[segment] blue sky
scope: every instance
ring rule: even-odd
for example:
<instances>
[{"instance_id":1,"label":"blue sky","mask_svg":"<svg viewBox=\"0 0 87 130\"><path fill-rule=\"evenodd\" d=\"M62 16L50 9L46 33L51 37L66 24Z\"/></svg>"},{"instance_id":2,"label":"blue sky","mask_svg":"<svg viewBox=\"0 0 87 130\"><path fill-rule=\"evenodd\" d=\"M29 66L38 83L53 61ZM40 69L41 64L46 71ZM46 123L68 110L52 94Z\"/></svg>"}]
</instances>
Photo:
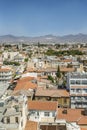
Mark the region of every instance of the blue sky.
<instances>
[{"instance_id":1,"label":"blue sky","mask_svg":"<svg viewBox=\"0 0 87 130\"><path fill-rule=\"evenodd\" d=\"M10 34L18 36L37 36L50 34L57 35L63 35L72 34L83 33L87 34L87 0L0 0L0 35L5 35Z\"/></svg>"}]
</instances>

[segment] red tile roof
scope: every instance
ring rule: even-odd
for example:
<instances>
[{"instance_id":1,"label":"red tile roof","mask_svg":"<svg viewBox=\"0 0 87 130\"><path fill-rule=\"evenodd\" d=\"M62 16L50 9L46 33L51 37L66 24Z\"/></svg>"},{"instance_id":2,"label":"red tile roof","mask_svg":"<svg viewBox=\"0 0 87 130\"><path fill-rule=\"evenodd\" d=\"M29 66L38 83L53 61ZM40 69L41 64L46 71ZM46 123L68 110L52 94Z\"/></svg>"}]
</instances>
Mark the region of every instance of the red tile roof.
<instances>
[{"instance_id":1,"label":"red tile roof","mask_svg":"<svg viewBox=\"0 0 87 130\"><path fill-rule=\"evenodd\" d=\"M34 77L26 76L28 77L23 77L18 80L19 82L23 82L30 81L34 79Z\"/></svg>"},{"instance_id":2,"label":"red tile roof","mask_svg":"<svg viewBox=\"0 0 87 130\"><path fill-rule=\"evenodd\" d=\"M38 126L37 122L31 121L27 121L26 125L24 130L37 130L37 124Z\"/></svg>"},{"instance_id":3,"label":"red tile roof","mask_svg":"<svg viewBox=\"0 0 87 130\"><path fill-rule=\"evenodd\" d=\"M69 122L77 122L78 125L87 125L87 115L85 115L83 114L84 110L85 109L69 109L71 108L64 109L62 108L58 108L57 120L58 119L64 119ZM63 114L64 110L68 112L65 114L64 113Z\"/></svg>"},{"instance_id":4,"label":"red tile roof","mask_svg":"<svg viewBox=\"0 0 87 130\"><path fill-rule=\"evenodd\" d=\"M63 68L65 67L60 67L60 71L63 72L74 72L75 70L75 68L65 68L67 67Z\"/></svg>"},{"instance_id":5,"label":"red tile roof","mask_svg":"<svg viewBox=\"0 0 87 130\"><path fill-rule=\"evenodd\" d=\"M56 101L28 101L28 109L31 110L45 110L52 111L56 111L58 104Z\"/></svg>"},{"instance_id":6,"label":"red tile roof","mask_svg":"<svg viewBox=\"0 0 87 130\"><path fill-rule=\"evenodd\" d=\"M15 87L14 91L22 90L35 89L37 88L37 84L30 82L18 82L16 87Z\"/></svg>"},{"instance_id":7,"label":"red tile roof","mask_svg":"<svg viewBox=\"0 0 87 130\"><path fill-rule=\"evenodd\" d=\"M16 86L14 90L15 91L22 90L35 89L37 88L37 84L30 82L35 78L31 77L23 77L25 78L21 78L20 81L19 79Z\"/></svg>"},{"instance_id":8,"label":"red tile roof","mask_svg":"<svg viewBox=\"0 0 87 130\"><path fill-rule=\"evenodd\" d=\"M53 89L49 90L51 89L38 88L37 89L35 96L42 96L46 97L44 96L55 97L69 97L69 92L65 91L67 90L61 89Z\"/></svg>"},{"instance_id":9,"label":"red tile roof","mask_svg":"<svg viewBox=\"0 0 87 130\"><path fill-rule=\"evenodd\" d=\"M79 129L83 130L87 130L87 128L80 127L82 128Z\"/></svg>"}]
</instances>

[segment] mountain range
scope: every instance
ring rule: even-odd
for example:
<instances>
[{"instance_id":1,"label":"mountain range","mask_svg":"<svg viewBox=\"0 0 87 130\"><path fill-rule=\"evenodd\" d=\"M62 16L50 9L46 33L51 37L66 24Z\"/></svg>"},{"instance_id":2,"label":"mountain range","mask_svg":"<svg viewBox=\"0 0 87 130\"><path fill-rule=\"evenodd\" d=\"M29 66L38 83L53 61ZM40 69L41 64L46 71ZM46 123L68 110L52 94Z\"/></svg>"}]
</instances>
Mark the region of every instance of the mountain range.
<instances>
[{"instance_id":1,"label":"mountain range","mask_svg":"<svg viewBox=\"0 0 87 130\"><path fill-rule=\"evenodd\" d=\"M73 43L72 42L78 43L82 43L87 42L87 34L83 34L79 33L81 34L71 35L73 34L61 36L47 35L35 37L29 37L21 36L7 35L0 36L0 41L1 43L8 42L6 43L10 42L8 43L14 43L15 41L15 43L19 42L23 42L36 43L38 42L43 43L49 43L47 44L52 43L71 43L69 42Z\"/></svg>"}]
</instances>

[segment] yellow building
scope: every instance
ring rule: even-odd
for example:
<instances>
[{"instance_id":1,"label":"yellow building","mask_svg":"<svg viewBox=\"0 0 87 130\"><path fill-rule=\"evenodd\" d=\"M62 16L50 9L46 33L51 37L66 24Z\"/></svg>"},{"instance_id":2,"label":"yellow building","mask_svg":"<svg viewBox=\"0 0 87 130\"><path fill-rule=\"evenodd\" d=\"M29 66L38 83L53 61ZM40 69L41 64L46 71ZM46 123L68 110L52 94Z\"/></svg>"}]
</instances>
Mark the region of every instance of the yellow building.
<instances>
[{"instance_id":1,"label":"yellow building","mask_svg":"<svg viewBox=\"0 0 87 130\"><path fill-rule=\"evenodd\" d=\"M51 101L58 101L58 107L70 107L70 101L69 92L65 91L67 90L61 89L50 89L38 88L35 94L35 100L39 100L46 101L46 100Z\"/></svg>"}]
</instances>

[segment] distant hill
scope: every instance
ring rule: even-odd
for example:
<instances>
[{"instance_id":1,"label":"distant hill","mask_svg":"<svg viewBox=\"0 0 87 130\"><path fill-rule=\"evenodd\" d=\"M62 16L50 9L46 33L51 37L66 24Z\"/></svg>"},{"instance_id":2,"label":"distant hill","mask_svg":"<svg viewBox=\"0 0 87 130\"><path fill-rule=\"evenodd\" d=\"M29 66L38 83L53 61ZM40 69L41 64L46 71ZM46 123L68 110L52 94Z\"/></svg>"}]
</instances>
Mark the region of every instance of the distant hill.
<instances>
[{"instance_id":1,"label":"distant hill","mask_svg":"<svg viewBox=\"0 0 87 130\"><path fill-rule=\"evenodd\" d=\"M80 34L82 33L75 35L70 34L72 35L57 36L49 35L35 37L31 37L19 36L21 37L10 35L6 35L0 36L0 42L11 42L9 43L13 42L11 43L16 42L28 42L33 43L37 42L44 43L60 43L75 42L81 42L79 43L83 42L87 42L87 34Z\"/></svg>"}]
</instances>

